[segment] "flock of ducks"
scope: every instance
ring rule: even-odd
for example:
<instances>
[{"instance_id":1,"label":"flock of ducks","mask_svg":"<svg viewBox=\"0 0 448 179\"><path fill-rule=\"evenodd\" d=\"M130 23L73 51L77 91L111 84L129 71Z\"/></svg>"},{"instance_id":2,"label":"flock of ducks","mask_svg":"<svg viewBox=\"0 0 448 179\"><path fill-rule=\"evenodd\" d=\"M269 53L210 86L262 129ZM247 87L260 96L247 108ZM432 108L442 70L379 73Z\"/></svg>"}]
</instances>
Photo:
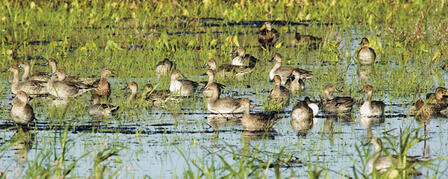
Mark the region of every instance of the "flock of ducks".
<instances>
[{"instance_id":1,"label":"flock of ducks","mask_svg":"<svg viewBox=\"0 0 448 179\"><path fill-rule=\"evenodd\" d=\"M157 78L161 78L168 75L170 76L169 90L155 90L151 84L146 85L142 98L154 105L162 105L168 102L177 102L181 97L194 95L202 84L201 93L205 98L207 108L210 113L219 114L241 114L241 123L246 131L269 131L279 120L275 112L251 112L251 101L246 98L221 97L221 92L226 86L214 82L215 75L222 77L242 77L250 73L255 69L258 59L248 54L243 47L239 47L233 52L238 55L228 64L217 65L214 59L208 60L205 65L209 67L205 74L209 76L208 81L200 83L185 79L180 71L175 68L175 63L166 58L157 64L154 71ZM107 68L101 70L100 79L82 78L67 76L63 69L58 69L55 60L50 59L48 63L51 68L52 74L40 73L34 73L30 75L30 64L24 62L19 65L25 71L20 79L20 68L14 65L9 68L13 75L11 90L16 96L11 111L11 117L17 125L27 125L35 119L33 109L29 104L29 96L50 95L61 99L74 98L87 92L92 94L92 103L89 109L89 114L95 116L111 116L119 107L109 105L109 98L111 94L111 88L107 78L115 74ZM331 96L337 89L335 85L329 84L324 87L323 95L324 99L319 102L311 101L308 96L302 101L296 102L291 113L291 126L300 133L306 133L313 125L313 116L317 115L320 109L327 114L350 115L353 107L356 102L352 97ZM275 83L269 94L269 102L283 106L289 105L291 93L305 89L305 80L313 78L312 71L282 65L282 54L275 53L271 61L276 61L269 73L269 79ZM448 94L446 88L440 87L432 94L428 94L426 103L420 99L410 109L410 113L414 115L422 115L447 114ZM362 90L367 96L360 108L361 123L365 126L369 126L373 123L384 123L385 104L381 101L372 101L374 88L366 84ZM271 23L266 23L259 34L259 41L264 48L269 48L275 45L279 37L279 32L271 27ZM360 65L372 65L375 61L376 55L373 49L369 47L369 42L367 38L362 38L361 43L362 47L358 52L357 57ZM317 37L296 33L295 40L299 43L319 44L322 39ZM131 91L130 101L137 100L138 87L137 83L132 82L127 85ZM372 139L372 143L378 149L378 142Z\"/></svg>"}]
</instances>

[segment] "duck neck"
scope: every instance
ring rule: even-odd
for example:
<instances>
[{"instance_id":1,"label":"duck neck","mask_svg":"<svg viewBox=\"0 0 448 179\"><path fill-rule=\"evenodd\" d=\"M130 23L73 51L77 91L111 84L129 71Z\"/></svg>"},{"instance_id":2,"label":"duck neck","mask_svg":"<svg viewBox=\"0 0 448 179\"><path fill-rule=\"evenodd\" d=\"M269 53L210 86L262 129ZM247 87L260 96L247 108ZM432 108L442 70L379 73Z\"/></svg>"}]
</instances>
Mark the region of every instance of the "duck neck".
<instances>
[{"instance_id":1,"label":"duck neck","mask_svg":"<svg viewBox=\"0 0 448 179\"><path fill-rule=\"evenodd\" d=\"M20 82L19 71L13 71L13 77L12 86L13 88L17 87L17 86L19 83Z\"/></svg>"},{"instance_id":2,"label":"duck neck","mask_svg":"<svg viewBox=\"0 0 448 179\"><path fill-rule=\"evenodd\" d=\"M53 63L50 63L51 69L52 69L52 73L56 73L57 69L57 65Z\"/></svg>"},{"instance_id":3,"label":"duck neck","mask_svg":"<svg viewBox=\"0 0 448 179\"><path fill-rule=\"evenodd\" d=\"M244 114L246 115L250 115L250 107L248 104L246 107L245 105Z\"/></svg>"},{"instance_id":4,"label":"duck neck","mask_svg":"<svg viewBox=\"0 0 448 179\"><path fill-rule=\"evenodd\" d=\"M30 68L31 67L27 66L22 67L24 68L24 72L22 76L22 81L24 81L28 80L30 73Z\"/></svg>"},{"instance_id":5,"label":"duck neck","mask_svg":"<svg viewBox=\"0 0 448 179\"><path fill-rule=\"evenodd\" d=\"M214 77L214 75L212 74L210 74L208 80L208 84L209 84L213 83Z\"/></svg>"},{"instance_id":6,"label":"duck neck","mask_svg":"<svg viewBox=\"0 0 448 179\"><path fill-rule=\"evenodd\" d=\"M281 67L281 62L276 62L273 67L271 71L271 73L274 72Z\"/></svg>"},{"instance_id":7,"label":"duck neck","mask_svg":"<svg viewBox=\"0 0 448 179\"><path fill-rule=\"evenodd\" d=\"M324 96L327 101L332 100L333 99L330 94L330 91L326 90L324 90Z\"/></svg>"},{"instance_id":8,"label":"duck neck","mask_svg":"<svg viewBox=\"0 0 448 179\"><path fill-rule=\"evenodd\" d=\"M370 91L368 92L367 93L367 97L365 102L366 102L370 103L372 99L372 92Z\"/></svg>"}]
</instances>

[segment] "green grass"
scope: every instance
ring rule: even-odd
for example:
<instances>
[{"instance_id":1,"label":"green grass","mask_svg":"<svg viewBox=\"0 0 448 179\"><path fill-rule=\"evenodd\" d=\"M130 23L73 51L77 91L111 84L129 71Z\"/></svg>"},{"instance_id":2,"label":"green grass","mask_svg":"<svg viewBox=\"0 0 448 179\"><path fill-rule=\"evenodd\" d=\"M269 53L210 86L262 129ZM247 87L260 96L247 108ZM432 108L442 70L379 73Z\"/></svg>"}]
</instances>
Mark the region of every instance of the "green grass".
<instances>
[{"instance_id":1,"label":"green grass","mask_svg":"<svg viewBox=\"0 0 448 179\"><path fill-rule=\"evenodd\" d=\"M9 66L31 57L55 58L59 68L63 68L71 76L98 76L102 67L108 67L118 75L110 80L112 87L112 104L120 106L117 118L104 120L116 124L139 123L147 124L159 120L160 116L148 114L151 109L172 113L175 129L183 130L190 122L181 109L205 111L201 94L180 104L171 104L161 109L153 108L140 100L130 104L125 95L127 91L121 90L129 81L136 81L142 90L145 83L151 83L161 89L169 89L169 77L155 80L154 67L161 60L168 58L176 63L176 67L188 78L197 81L205 81L199 75L205 72L204 63L210 58L216 58L218 64L228 64L233 57L230 53L239 45L244 46L248 53L260 59L255 71L243 79L237 80L217 77L215 81L228 85L225 91L252 92L257 94L241 95L237 97L248 97L269 109L267 93L273 86L268 80L268 74L273 64L267 61L277 52L285 56L284 65L300 67L313 71L314 78L306 81L307 91L294 97L300 99L306 94L318 100L325 85L331 82L344 89L339 95L350 96L361 99L364 94L357 92L367 82L375 87L375 99L380 99L388 103L411 103L418 99L417 91L429 92L440 86L446 86L446 70L440 68L447 63L448 11L445 1L435 1L431 3L420 1L397 2L383 1L331 1L317 2L305 0L298 1L282 0L274 2L265 0L255 1L224 1L214 0L192 1L183 0L147 2L131 1L94 2L83 0L70 2L56 1L14 1L0 0L0 79L4 88L0 89L0 94L7 94L12 76L6 71ZM182 154L182 149L177 149L190 165L184 173L175 173L187 178L246 177L270 177L264 171L272 171L276 177L287 177L282 172L297 176L293 169L287 171L279 169L279 161L287 161L293 152L281 149L274 154L256 153L252 156L243 155L245 149L229 147L229 151L214 154L204 159L192 159ZM53 142L44 143L40 153L24 172L27 177L43 176L62 177L69 175L71 169L79 166L77 162L90 156L94 161L91 177L121 176L108 167L106 159L119 155L120 150L113 145L84 154L64 163L71 145L76 145L66 138L68 128L62 133L55 134ZM89 102L88 94L70 102L67 108L54 108L46 104L45 99L34 99L32 105L39 121L71 127L91 121L86 115ZM274 27L281 32L280 45L269 51L260 49L257 40L258 27L229 24L257 20L303 22L307 26L281 25L274 23ZM360 68L355 57L360 37L368 37L378 56L378 63L370 69L370 78L365 82L356 75ZM320 48L311 50L304 46L292 47L288 45L296 32L322 37L324 42ZM305 162L310 177L328 176L332 171L319 163ZM50 71L43 60L31 60L33 71ZM412 147L408 140L400 138L390 141L396 149L399 141L407 143L400 148ZM0 111L1 115L9 118L9 107L7 103ZM331 130L340 131L344 128L329 121ZM207 128L200 125L202 121L198 120L189 130ZM367 176L356 167L352 175ZM172 147L171 139L161 139L168 147ZM338 134L329 133L328 139L336 140ZM360 156L366 156L367 149L358 149ZM1 151L7 151L9 143L2 143ZM206 21L199 18L222 18L223 19ZM10 96L1 95L2 101ZM53 145L61 146L58 150L54 149ZM405 154L407 151L392 151ZM362 164L367 158L360 158ZM289 106L295 105L293 99ZM325 134L327 129L320 129ZM58 160L58 165L51 164ZM252 86L247 90L246 85Z\"/></svg>"}]
</instances>

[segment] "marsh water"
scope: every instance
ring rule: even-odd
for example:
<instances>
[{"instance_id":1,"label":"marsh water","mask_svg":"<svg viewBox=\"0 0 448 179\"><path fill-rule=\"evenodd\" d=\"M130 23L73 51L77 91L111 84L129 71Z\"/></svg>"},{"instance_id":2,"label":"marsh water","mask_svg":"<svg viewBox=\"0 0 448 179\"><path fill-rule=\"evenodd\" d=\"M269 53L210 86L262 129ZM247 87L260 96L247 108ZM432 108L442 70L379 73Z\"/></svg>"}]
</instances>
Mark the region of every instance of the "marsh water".
<instances>
[{"instance_id":1,"label":"marsh water","mask_svg":"<svg viewBox=\"0 0 448 179\"><path fill-rule=\"evenodd\" d=\"M57 165L57 159L64 154L64 166L75 165L69 176L78 177L93 176L96 157L103 151L116 151L113 155L100 164L107 168L106 176L117 176L121 178L141 178L147 176L154 178L170 178L183 177L190 171L197 174L212 169L218 178L233 173L246 172L249 177L264 175L270 178L274 176L308 178L311 170L323 170L322 176L333 178L353 177L356 172L366 173L365 161L373 152L373 147L368 144L368 130L359 122L359 104L355 104L350 121L334 119L320 111L314 120L314 127L305 135L299 135L292 127L290 114L294 103L308 96L319 101L324 84L332 82L344 89L335 95L351 96L361 101L363 94L357 91L367 82L378 89L374 99L384 101L386 105L386 119L384 123L373 125L371 129L373 136L396 142L404 129L415 129L420 137L426 137L426 141L418 143L409 150L407 155L434 158L447 156L448 152L448 124L445 118L433 118L425 125L407 114L409 106L418 99L415 93L403 90L393 76L405 69L415 69L417 65L411 63L404 67L384 59L395 57L386 55L389 48L380 53L376 63L371 69L360 69L356 62L355 53L361 38L369 34L369 30L337 30L337 24L331 27L336 29L334 47L342 54L334 58L329 52L288 44L296 31L317 35L323 35L328 25L304 23L274 23L281 33L282 48L267 51L260 48L256 40L259 24L252 22L213 27L213 23L220 19L203 19L204 26L212 27L213 33L198 31L167 30L167 39L216 39L223 40L238 34L239 44L246 47L247 52L261 60L250 78L239 80L217 78L216 80L227 85L222 95L250 99L254 105L252 112L264 112L268 94L273 85L267 77L272 64L268 61L276 51L286 57L284 64L311 70L316 76L306 81L306 89L292 97L290 104L280 114L282 120L274 126L275 131L268 133L253 133L244 131L239 121L208 113L199 92L196 97L165 107L156 107L126 100L126 82L137 81L141 89L145 83L162 83L161 87L166 89L169 78L159 80L152 76L133 74L134 69L151 71L153 66L163 58L147 56L146 65L132 62L121 62L116 58L108 59L123 65L110 68L118 74L108 80L113 88L111 103L121 107L116 117L97 119L90 117L87 111L90 104L90 94L85 94L69 103L66 108L53 107L47 99L35 98L31 103L38 119L25 134L17 131L9 116L13 96L10 90L12 75L4 72L1 77L0 143L2 149L0 160L0 171L14 178L22 176L24 171L33 167L51 168ZM177 68L186 73L187 78L197 81L207 80L199 75L207 70L202 66L209 56L203 54L194 56L190 54L202 51L200 46L196 48L187 48L178 54L189 50L188 55L176 54L174 60ZM440 178L446 178L447 160L436 160L431 167L419 167L424 178L436 175ZM431 92L438 86L448 80L447 72L443 70L438 78L428 73L421 76L431 83L427 91L421 93ZM58 65L75 74L97 75L98 70L84 67L70 70L70 65L64 65L64 60L58 59ZM229 51L218 49L209 50L214 53L223 53L218 63L229 63L232 57ZM22 60L29 60L39 65L34 68L46 70L45 59L23 57ZM130 54L148 50L151 46L129 45ZM50 43L29 44L31 49L47 49ZM76 50L68 50L68 57L79 55ZM380 45L391 43L386 40L378 40ZM368 77L359 75L365 70ZM42 56L37 51L31 56ZM125 31L117 27L116 32ZM153 34L156 39L161 34Z\"/></svg>"}]
</instances>

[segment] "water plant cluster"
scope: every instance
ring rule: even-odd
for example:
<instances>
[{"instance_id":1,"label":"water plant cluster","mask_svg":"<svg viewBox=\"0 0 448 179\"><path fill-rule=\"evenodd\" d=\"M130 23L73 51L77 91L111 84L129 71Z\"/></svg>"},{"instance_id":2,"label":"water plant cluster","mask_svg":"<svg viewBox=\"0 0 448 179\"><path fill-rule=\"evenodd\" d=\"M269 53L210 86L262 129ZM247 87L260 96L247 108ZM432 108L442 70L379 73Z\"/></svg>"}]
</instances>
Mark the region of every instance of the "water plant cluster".
<instances>
[{"instance_id":1,"label":"water plant cluster","mask_svg":"<svg viewBox=\"0 0 448 179\"><path fill-rule=\"evenodd\" d=\"M410 105L437 87L447 85L447 58L448 12L446 2L442 0L430 3L422 1L393 2L389 1L316 1L300 0L218 1L213 0L193 1L4 1L0 2L0 82L1 86L0 131L0 177L127 177L131 176L203 178L234 177L330 177L397 177L406 178L415 169L427 177L446 178L447 161L442 160L446 155L446 118L434 119L422 124L406 113ZM311 70L314 77L306 81L306 90L291 97L291 104L309 95L312 99L320 99L324 86L331 83L343 88L341 94L362 100L363 93L357 91L368 83L376 88L375 98L386 102L386 122L365 130L359 123L358 110L354 109L352 122L328 121L321 113L316 117L318 121L306 137L297 136L290 124L291 105L285 108L283 118L275 127L277 133L257 136L244 132L240 125L228 124L214 128L200 94L180 103L158 108L145 104L142 100L128 101L128 90L122 89L131 81L137 82L141 88L147 83L152 83L158 89L168 89L170 78L157 79L154 73L154 66L165 58L175 61L177 69L190 79L197 81L206 80L199 76L207 70L203 66L211 57L221 64L228 64L234 56L230 53L239 46L246 47L246 52L260 59L255 70L243 79L215 78L216 82L226 84L223 96L246 97L256 104L253 111L262 111L267 107L269 91L273 85L269 81L268 75L273 63L269 62L275 53L283 54L284 64ZM84 95L69 103L69 107L62 109L51 107L44 99L34 99L31 104L35 110L37 122L31 131L16 131L9 114L13 97L10 88L12 76L6 71L9 66L29 61L33 71L49 71L47 60L53 58L70 76L97 77L102 68L106 67L117 73L110 81L112 89L111 103L120 107L117 117L95 120L88 115L89 95ZM415 165L396 163L389 173L367 172L368 162L375 153L367 138L372 135L383 139L383 154L391 156L396 154L401 162L411 155L427 159ZM374 67L368 69L369 80L362 80L359 74L364 71L357 61L356 55L361 37L367 37L377 54L377 61ZM262 49L257 40L257 33L265 20L280 32L279 42L272 49ZM323 42L315 49L290 43L296 32L321 37Z\"/></svg>"}]
</instances>

